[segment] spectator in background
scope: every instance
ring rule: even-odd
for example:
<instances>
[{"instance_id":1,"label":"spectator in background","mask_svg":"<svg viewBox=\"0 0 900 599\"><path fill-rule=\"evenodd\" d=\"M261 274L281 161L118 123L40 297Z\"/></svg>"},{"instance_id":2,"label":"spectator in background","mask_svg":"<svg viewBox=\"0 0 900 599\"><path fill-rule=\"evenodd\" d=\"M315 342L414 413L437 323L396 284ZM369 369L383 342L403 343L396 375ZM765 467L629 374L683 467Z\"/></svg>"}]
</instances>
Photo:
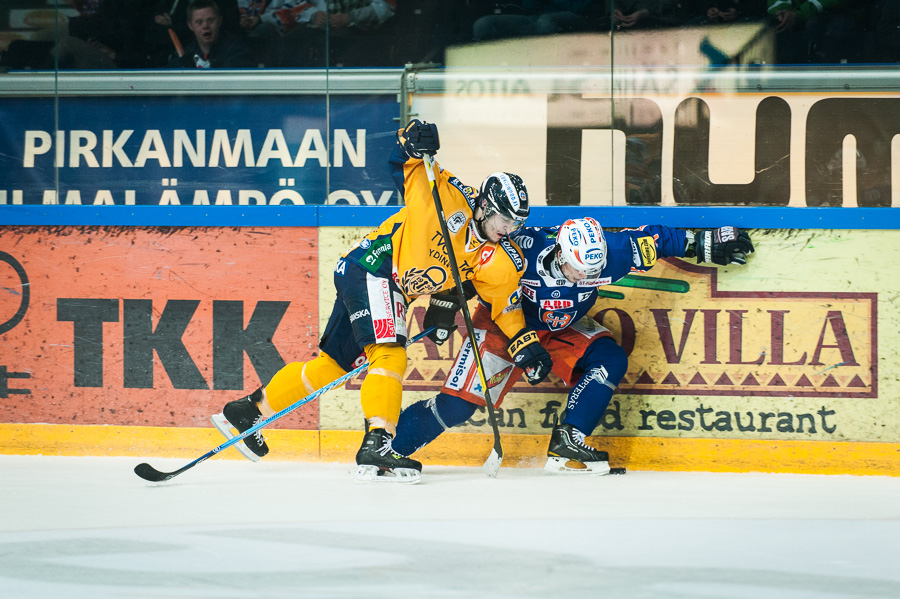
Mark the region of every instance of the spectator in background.
<instances>
[{"instance_id":1,"label":"spectator in background","mask_svg":"<svg viewBox=\"0 0 900 599\"><path fill-rule=\"evenodd\" d=\"M192 34L187 23L187 10L190 4L190 0L157 0L152 6L153 19L156 24L162 27L163 31L172 28L181 40L189 40ZM222 21L222 29L241 36L242 32L240 24L240 14L238 6L238 0L217 0Z\"/></svg>"},{"instance_id":2,"label":"spectator in background","mask_svg":"<svg viewBox=\"0 0 900 599\"><path fill-rule=\"evenodd\" d=\"M247 36L257 63L273 64L281 46L281 38L296 28L306 29L315 13L325 10L324 0L239 0L240 26Z\"/></svg>"},{"instance_id":3,"label":"spectator in background","mask_svg":"<svg viewBox=\"0 0 900 599\"><path fill-rule=\"evenodd\" d=\"M852 2L848 0L768 0L768 14L771 19L778 38L778 63L829 62L837 62L843 58L848 58L857 52L850 47L854 32L859 32L867 2Z\"/></svg>"},{"instance_id":4,"label":"spectator in background","mask_svg":"<svg viewBox=\"0 0 900 599\"><path fill-rule=\"evenodd\" d=\"M151 50L147 43L147 11L142 0L93 0L89 1L67 0L68 5L77 10L79 14L70 18L61 18L58 24L37 34L34 41L18 41L18 48L10 48L20 54L9 64L14 68L59 69L96 69L141 68L152 66L150 58Z\"/></svg>"},{"instance_id":5,"label":"spectator in background","mask_svg":"<svg viewBox=\"0 0 900 599\"><path fill-rule=\"evenodd\" d=\"M891 63L900 62L900 0L883 0L874 10L873 18L875 33L875 53L872 62L886 62Z\"/></svg>"},{"instance_id":6,"label":"spectator in background","mask_svg":"<svg viewBox=\"0 0 900 599\"><path fill-rule=\"evenodd\" d=\"M613 25L616 29L634 29L681 25L681 7L677 0L614 0Z\"/></svg>"},{"instance_id":7,"label":"spectator in background","mask_svg":"<svg viewBox=\"0 0 900 599\"><path fill-rule=\"evenodd\" d=\"M516 13L491 14L483 16L475 21L473 27L473 40L484 41L504 38L562 33L579 32L598 28L600 15L599 11L600 3L593 0L524 0Z\"/></svg>"},{"instance_id":8,"label":"spectator in background","mask_svg":"<svg viewBox=\"0 0 900 599\"><path fill-rule=\"evenodd\" d=\"M168 65L173 68L249 68L254 66L249 46L238 37L222 28L222 17L217 3L213 0L193 0L187 8L187 24L193 35L194 39L184 46L184 54L180 57L177 53Z\"/></svg>"},{"instance_id":9,"label":"spectator in background","mask_svg":"<svg viewBox=\"0 0 900 599\"><path fill-rule=\"evenodd\" d=\"M386 40L379 35L388 21L393 17L396 11L396 0L313 0L313 10L304 11L301 18L302 26L294 27L286 32L273 60L273 66L288 67L362 66L381 66ZM325 48L329 48L330 54L326 60Z\"/></svg>"},{"instance_id":10,"label":"spectator in background","mask_svg":"<svg viewBox=\"0 0 900 599\"><path fill-rule=\"evenodd\" d=\"M685 24L689 26L726 24L740 21L755 20L764 20L767 7L767 0L693 0L685 3L688 14L687 20Z\"/></svg>"}]
</instances>

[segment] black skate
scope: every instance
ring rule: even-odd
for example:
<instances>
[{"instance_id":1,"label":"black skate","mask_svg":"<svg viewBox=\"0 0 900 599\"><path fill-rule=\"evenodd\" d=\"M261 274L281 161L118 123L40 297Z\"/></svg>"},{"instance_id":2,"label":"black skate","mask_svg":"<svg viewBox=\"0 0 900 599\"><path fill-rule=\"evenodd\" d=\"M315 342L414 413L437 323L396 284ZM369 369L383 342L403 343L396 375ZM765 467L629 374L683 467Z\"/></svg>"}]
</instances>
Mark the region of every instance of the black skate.
<instances>
[{"instance_id":1,"label":"black skate","mask_svg":"<svg viewBox=\"0 0 900 599\"><path fill-rule=\"evenodd\" d=\"M548 451L548 459L544 469L549 472L558 473L576 473L602 475L608 474L610 470L608 462L608 452L600 451L586 444L585 434L568 424L556 425L552 433Z\"/></svg>"},{"instance_id":2,"label":"black skate","mask_svg":"<svg viewBox=\"0 0 900 599\"><path fill-rule=\"evenodd\" d=\"M249 396L226 404L222 413L213 415L211 419L212 424L227 438L231 439L256 425L263 417L258 407L258 402L262 397L261 388ZM233 446L245 457L253 462L257 462L268 453L269 449L260 430L246 437L242 441ZM233 429L237 430L237 434L233 433Z\"/></svg>"},{"instance_id":3,"label":"black skate","mask_svg":"<svg viewBox=\"0 0 900 599\"><path fill-rule=\"evenodd\" d=\"M358 482L376 481L381 482L394 482L411 484L420 483L422 463L397 453L392 448L391 443L393 436L383 428L373 428L365 433L362 445L356 456L357 468L355 472L355 477Z\"/></svg>"}]
</instances>

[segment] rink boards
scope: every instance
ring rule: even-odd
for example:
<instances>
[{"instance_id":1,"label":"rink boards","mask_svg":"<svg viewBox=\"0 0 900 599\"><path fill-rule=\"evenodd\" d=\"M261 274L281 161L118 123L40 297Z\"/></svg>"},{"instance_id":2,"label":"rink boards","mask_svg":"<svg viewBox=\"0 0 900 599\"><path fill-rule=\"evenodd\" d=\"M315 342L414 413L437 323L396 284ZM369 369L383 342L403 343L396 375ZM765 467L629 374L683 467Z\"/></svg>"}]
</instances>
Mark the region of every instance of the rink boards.
<instances>
[{"instance_id":1,"label":"rink boards","mask_svg":"<svg viewBox=\"0 0 900 599\"><path fill-rule=\"evenodd\" d=\"M197 457L222 442L207 421L210 414L269 379L283 363L311 359L334 300L332 271L338 256L372 226L137 227L4 226L0 251L0 281L7 292L0 306L0 453L20 454ZM709 267L675 259L661 261L649 273L606 288L604 321L629 354L629 369L592 441L610 451L613 464L639 469L900 474L900 418L895 407L900 376L891 349L898 345L898 279L888 274L900 256L900 244L894 230L844 229L755 229L751 231L757 251L745 267ZM359 378L277 422L268 433L272 459L351 461L360 442ZM498 411L507 465L537 466L543 463L549 432L565 405L567 389L553 377L535 388L520 382ZM437 393L463 337L459 333L441 348L425 341L411 347L404 389L404 405ZM492 442L485 414L478 411L468 423L420 453L426 463L478 465L486 458ZM419 332L425 306L420 301L410 306L410 333Z\"/></svg>"}]
</instances>

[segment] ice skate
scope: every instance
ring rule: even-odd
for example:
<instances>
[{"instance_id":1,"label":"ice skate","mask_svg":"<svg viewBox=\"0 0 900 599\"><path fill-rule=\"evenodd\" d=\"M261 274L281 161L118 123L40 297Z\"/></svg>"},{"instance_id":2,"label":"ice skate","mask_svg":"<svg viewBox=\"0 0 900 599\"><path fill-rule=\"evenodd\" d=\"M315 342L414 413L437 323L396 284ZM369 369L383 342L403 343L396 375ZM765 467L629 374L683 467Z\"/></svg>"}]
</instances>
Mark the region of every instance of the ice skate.
<instances>
[{"instance_id":1,"label":"ice skate","mask_svg":"<svg viewBox=\"0 0 900 599\"><path fill-rule=\"evenodd\" d=\"M211 416L211 422L227 439L231 439L256 425L263 417L254 398L257 394L260 398L262 393L258 390L252 395L226 404L222 413ZM232 446L249 460L255 462L267 454L269 449L260 430Z\"/></svg>"},{"instance_id":2,"label":"ice skate","mask_svg":"<svg viewBox=\"0 0 900 599\"><path fill-rule=\"evenodd\" d=\"M397 453L391 447L392 435L382 428L375 428L366 432L362 445L356 456L357 468L355 472L355 478L357 482L367 482L371 481L415 484L421 482L421 475L422 463Z\"/></svg>"},{"instance_id":3,"label":"ice skate","mask_svg":"<svg viewBox=\"0 0 900 599\"><path fill-rule=\"evenodd\" d=\"M571 425L563 424L555 426L552 434L548 450L548 459L544 468L546 472L559 473L604 475L610 472L607 452L597 450L585 443L585 435Z\"/></svg>"}]
</instances>

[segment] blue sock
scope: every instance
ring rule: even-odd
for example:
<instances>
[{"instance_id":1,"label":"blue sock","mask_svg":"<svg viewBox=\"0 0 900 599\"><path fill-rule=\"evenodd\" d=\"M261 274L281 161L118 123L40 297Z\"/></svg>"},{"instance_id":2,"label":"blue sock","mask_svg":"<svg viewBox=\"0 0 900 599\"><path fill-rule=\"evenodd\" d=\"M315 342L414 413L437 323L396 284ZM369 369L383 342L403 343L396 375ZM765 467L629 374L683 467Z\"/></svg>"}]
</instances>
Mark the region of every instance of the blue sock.
<instances>
[{"instance_id":1,"label":"blue sock","mask_svg":"<svg viewBox=\"0 0 900 599\"><path fill-rule=\"evenodd\" d=\"M572 425L577 429L587 435L591 434L603 416L614 392L627 370L627 357L623 349L611 338L601 338L591 344L577 365L584 373L570 391L562 423Z\"/></svg>"},{"instance_id":2,"label":"blue sock","mask_svg":"<svg viewBox=\"0 0 900 599\"><path fill-rule=\"evenodd\" d=\"M462 424L468 420L477 409L476 405L457 397L441 393L436 397L414 403L406 408L401 412L392 446L395 451L403 455L411 455L438 437L445 429Z\"/></svg>"}]
</instances>

